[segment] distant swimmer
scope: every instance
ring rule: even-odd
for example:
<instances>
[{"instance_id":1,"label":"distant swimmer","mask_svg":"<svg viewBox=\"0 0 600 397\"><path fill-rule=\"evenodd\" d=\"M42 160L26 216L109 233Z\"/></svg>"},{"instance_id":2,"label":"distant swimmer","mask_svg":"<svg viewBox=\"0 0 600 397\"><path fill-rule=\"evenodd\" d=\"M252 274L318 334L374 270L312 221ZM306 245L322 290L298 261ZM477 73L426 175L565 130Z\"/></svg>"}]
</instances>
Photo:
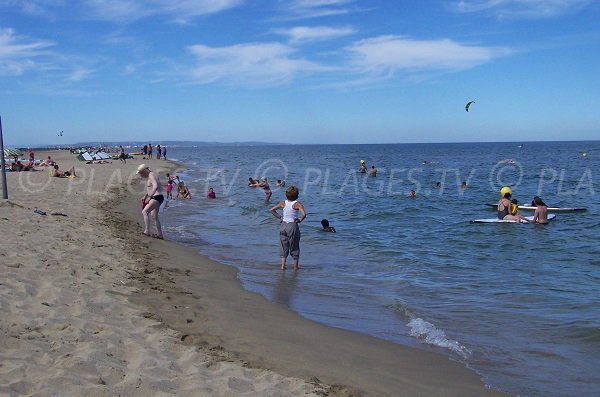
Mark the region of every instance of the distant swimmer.
<instances>
[{"instance_id":1,"label":"distant swimmer","mask_svg":"<svg viewBox=\"0 0 600 397\"><path fill-rule=\"evenodd\" d=\"M375 166L373 165L369 173L369 176L374 177L378 176L377 175L377 170Z\"/></svg>"},{"instance_id":2,"label":"distant swimmer","mask_svg":"<svg viewBox=\"0 0 600 397\"><path fill-rule=\"evenodd\" d=\"M278 179L276 183L276 186L279 187L285 187L286 183L287 182Z\"/></svg>"},{"instance_id":3,"label":"distant swimmer","mask_svg":"<svg viewBox=\"0 0 600 397\"><path fill-rule=\"evenodd\" d=\"M259 182L251 177L249 177L248 180L248 186L251 187L258 187Z\"/></svg>"},{"instance_id":4,"label":"distant swimmer","mask_svg":"<svg viewBox=\"0 0 600 397\"><path fill-rule=\"evenodd\" d=\"M360 165L359 169L360 173L366 173L367 171L367 169L366 164L364 160L360 160Z\"/></svg>"},{"instance_id":5,"label":"distant swimmer","mask_svg":"<svg viewBox=\"0 0 600 397\"><path fill-rule=\"evenodd\" d=\"M541 198L536 196L535 198L534 196L534 202L536 207L533 218L533 222L539 224L547 224L548 222L548 218L547 214L548 210L546 205Z\"/></svg>"},{"instance_id":6,"label":"distant swimmer","mask_svg":"<svg viewBox=\"0 0 600 397\"><path fill-rule=\"evenodd\" d=\"M442 189L442 184L439 180L437 183L436 181L436 188L440 189L441 187Z\"/></svg>"},{"instance_id":7,"label":"distant swimmer","mask_svg":"<svg viewBox=\"0 0 600 397\"><path fill-rule=\"evenodd\" d=\"M326 232L335 233L336 233L336 231L334 227L330 226L329 221L326 219L322 219L321 223L322 227L322 231Z\"/></svg>"},{"instance_id":8,"label":"distant swimmer","mask_svg":"<svg viewBox=\"0 0 600 397\"><path fill-rule=\"evenodd\" d=\"M215 199L216 197L216 193L215 193L213 188L211 187L209 187L209 190L207 196L210 199Z\"/></svg>"},{"instance_id":9,"label":"distant swimmer","mask_svg":"<svg viewBox=\"0 0 600 397\"><path fill-rule=\"evenodd\" d=\"M416 198L416 194L415 190L411 190L409 193L409 198L413 199Z\"/></svg>"},{"instance_id":10,"label":"distant swimmer","mask_svg":"<svg viewBox=\"0 0 600 397\"><path fill-rule=\"evenodd\" d=\"M460 188L463 189L467 189L468 185L467 185L466 181L464 181L460 184Z\"/></svg>"}]
</instances>

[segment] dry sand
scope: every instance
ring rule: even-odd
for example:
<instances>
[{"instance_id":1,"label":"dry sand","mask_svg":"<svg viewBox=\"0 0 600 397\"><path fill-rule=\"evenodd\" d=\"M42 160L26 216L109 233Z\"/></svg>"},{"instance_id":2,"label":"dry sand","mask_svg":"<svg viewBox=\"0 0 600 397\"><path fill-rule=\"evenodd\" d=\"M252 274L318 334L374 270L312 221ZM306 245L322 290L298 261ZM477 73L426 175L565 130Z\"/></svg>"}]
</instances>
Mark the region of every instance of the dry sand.
<instances>
[{"instance_id":1,"label":"dry sand","mask_svg":"<svg viewBox=\"0 0 600 397\"><path fill-rule=\"evenodd\" d=\"M504 394L488 390L473 372L443 356L316 324L241 288L235 270L198 255L194 250L141 235L139 201L144 186L134 172L141 160L90 165L77 161L69 152L51 152L63 170L75 165L79 178L50 178L46 171L7 174L10 200L0 200L0 224L3 228L0 249L0 395L13 396L449 396L492 396ZM178 165L167 161L151 160L146 163L159 173L172 172ZM35 213L36 208L47 215Z\"/></svg>"}]
</instances>

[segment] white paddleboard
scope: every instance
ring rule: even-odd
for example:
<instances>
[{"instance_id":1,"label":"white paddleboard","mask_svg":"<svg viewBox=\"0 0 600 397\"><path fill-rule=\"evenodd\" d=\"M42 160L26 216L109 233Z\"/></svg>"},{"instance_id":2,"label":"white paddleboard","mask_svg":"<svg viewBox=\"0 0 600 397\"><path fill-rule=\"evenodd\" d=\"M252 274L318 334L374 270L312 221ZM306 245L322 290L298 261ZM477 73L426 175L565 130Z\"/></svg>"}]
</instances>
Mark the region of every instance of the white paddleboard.
<instances>
[{"instance_id":1,"label":"white paddleboard","mask_svg":"<svg viewBox=\"0 0 600 397\"><path fill-rule=\"evenodd\" d=\"M587 211L587 208L579 207L547 207L548 212L578 212ZM536 208L535 206L521 205L517 207L522 210L530 210L534 211ZM497 204L485 204L490 207L497 208Z\"/></svg>"},{"instance_id":2,"label":"white paddleboard","mask_svg":"<svg viewBox=\"0 0 600 397\"><path fill-rule=\"evenodd\" d=\"M496 218L488 218L484 219L479 219L469 221L472 223L517 223L517 221L515 220L500 220ZM556 215L550 213L547 217L549 221L555 219ZM529 221L533 221L533 216L528 216L530 217L523 217ZM521 222L524 223L526 222Z\"/></svg>"}]
</instances>

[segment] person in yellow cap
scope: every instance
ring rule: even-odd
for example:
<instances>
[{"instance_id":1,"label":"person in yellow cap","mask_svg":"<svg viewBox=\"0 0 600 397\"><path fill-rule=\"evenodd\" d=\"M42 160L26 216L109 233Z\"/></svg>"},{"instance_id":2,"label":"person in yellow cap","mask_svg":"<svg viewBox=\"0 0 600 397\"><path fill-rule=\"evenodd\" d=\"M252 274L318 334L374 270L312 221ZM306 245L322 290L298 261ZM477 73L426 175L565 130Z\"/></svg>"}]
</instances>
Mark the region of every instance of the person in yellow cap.
<instances>
[{"instance_id":1,"label":"person in yellow cap","mask_svg":"<svg viewBox=\"0 0 600 397\"><path fill-rule=\"evenodd\" d=\"M529 222L528 220L517 213L513 215L511 212L513 203L511 202L512 190L508 187L504 187L501 191L503 195L498 204L497 210L498 208L497 218L500 220L513 220L519 222Z\"/></svg>"},{"instance_id":2,"label":"person in yellow cap","mask_svg":"<svg viewBox=\"0 0 600 397\"><path fill-rule=\"evenodd\" d=\"M366 164L364 160L360 160L360 173L366 173L367 171L367 169Z\"/></svg>"}]
</instances>

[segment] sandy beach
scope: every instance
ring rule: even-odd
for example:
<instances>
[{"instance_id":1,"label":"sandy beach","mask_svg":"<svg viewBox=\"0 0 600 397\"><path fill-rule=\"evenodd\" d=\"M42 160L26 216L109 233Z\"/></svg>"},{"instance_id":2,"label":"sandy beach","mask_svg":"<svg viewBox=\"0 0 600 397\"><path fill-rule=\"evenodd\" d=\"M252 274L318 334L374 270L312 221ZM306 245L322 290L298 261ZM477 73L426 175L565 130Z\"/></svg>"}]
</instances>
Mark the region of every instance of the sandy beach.
<instances>
[{"instance_id":1,"label":"sandy beach","mask_svg":"<svg viewBox=\"0 0 600 397\"><path fill-rule=\"evenodd\" d=\"M0 270L3 275L0 285L0 395L15 396L353 396L495 396L506 395L486 388L478 375L447 357L311 322L284 307L242 289L233 268L211 261L190 248L163 241L142 235L139 201L145 185L134 172L142 160L128 160L126 165L116 159L107 164L85 164L67 152L38 153L38 156L51 156L65 171L75 165L78 178L50 178L47 171L8 173L9 199L0 201L0 218L3 234L0 250ZM162 176L181 166L170 161L150 160L145 162Z\"/></svg>"}]
</instances>

